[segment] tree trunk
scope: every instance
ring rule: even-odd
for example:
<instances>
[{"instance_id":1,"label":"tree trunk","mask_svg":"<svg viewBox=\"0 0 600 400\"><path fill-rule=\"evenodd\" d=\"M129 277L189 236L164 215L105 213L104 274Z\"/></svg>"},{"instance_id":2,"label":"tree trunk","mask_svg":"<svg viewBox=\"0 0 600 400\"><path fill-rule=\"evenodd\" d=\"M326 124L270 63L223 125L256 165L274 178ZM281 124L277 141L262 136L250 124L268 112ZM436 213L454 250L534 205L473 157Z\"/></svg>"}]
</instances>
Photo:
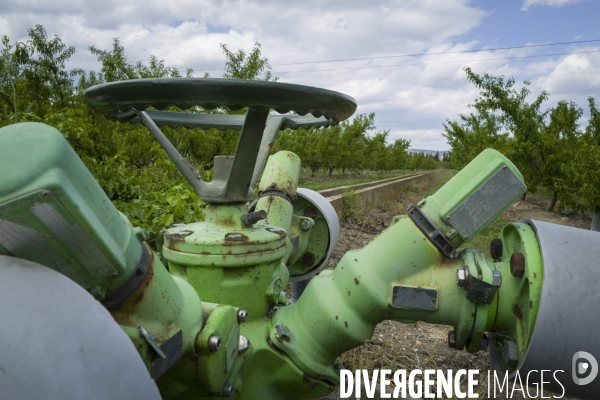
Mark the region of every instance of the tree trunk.
<instances>
[{"instance_id":1,"label":"tree trunk","mask_svg":"<svg viewBox=\"0 0 600 400\"><path fill-rule=\"evenodd\" d=\"M553 192L552 195L552 197L548 206L546 210L547 211L553 212L557 201L557 192Z\"/></svg>"},{"instance_id":2,"label":"tree trunk","mask_svg":"<svg viewBox=\"0 0 600 400\"><path fill-rule=\"evenodd\" d=\"M598 211L595 211L593 217L591 227L590 229L593 231L600 231L600 210L596 210Z\"/></svg>"},{"instance_id":3,"label":"tree trunk","mask_svg":"<svg viewBox=\"0 0 600 400\"><path fill-rule=\"evenodd\" d=\"M520 200L523 201L526 199L527 191L522 194L524 195L522 195Z\"/></svg>"},{"instance_id":4,"label":"tree trunk","mask_svg":"<svg viewBox=\"0 0 600 400\"><path fill-rule=\"evenodd\" d=\"M315 169L311 169L311 177L314 178L315 176L316 169L315 171Z\"/></svg>"},{"instance_id":5,"label":"tree trunk","mask_svg":"<svg viewBox=\"0 0 600 400\"><path fill-rule=\"evenodd\" d=\"M332 177L332 175L334 167L330 167L329 170L329 177Z\"/></svg>"}]
</instances>

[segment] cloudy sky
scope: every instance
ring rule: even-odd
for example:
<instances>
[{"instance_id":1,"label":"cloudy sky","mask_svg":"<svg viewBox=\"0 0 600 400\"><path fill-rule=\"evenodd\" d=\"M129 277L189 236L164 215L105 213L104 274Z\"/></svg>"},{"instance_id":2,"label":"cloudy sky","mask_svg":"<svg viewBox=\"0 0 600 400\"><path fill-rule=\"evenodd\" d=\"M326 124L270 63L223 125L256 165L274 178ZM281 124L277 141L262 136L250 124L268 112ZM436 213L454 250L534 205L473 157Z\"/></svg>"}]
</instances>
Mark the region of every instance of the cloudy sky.
<instances>
[{"instance_id":1,"label":"cloudy sky","mask_svg":"<svg viewBox=\"0 0 600 400\"><path fill-rule=\"evenodd\" d=\"M91 45L110 50L113 38L119 38L130 61L147 60L151 54L180 69L193 68L199 77L208 71L212 77L220 77L225 59L218 44L224 43L232 50L251 50L255 42L259 42L272 67L272 74L284 82L313 85L349 94L357 100L360 113L376 112L377 130L390 130L390 139L409 138L414 148L447 150L448 146L442 135L444 122L469 111L468 105L477 95L475 88L466 81L463 68L470 65L475 72L513 77L519 82L530 80L534 95L544 90L550 93L548 107L563 99L573 100L587 111L587 96L600 97L600 0L404 0L388 1L326 0L283 1L265 0L149 0L142 2L127 0L21 0L4 3L0 8L0 33L13 41L27 39L27 29L38 24L44 25L49 35L59 35L64 42L77 48L70 66L98 71L100 65L87 49Z\"/></svg>"}]
</instances>

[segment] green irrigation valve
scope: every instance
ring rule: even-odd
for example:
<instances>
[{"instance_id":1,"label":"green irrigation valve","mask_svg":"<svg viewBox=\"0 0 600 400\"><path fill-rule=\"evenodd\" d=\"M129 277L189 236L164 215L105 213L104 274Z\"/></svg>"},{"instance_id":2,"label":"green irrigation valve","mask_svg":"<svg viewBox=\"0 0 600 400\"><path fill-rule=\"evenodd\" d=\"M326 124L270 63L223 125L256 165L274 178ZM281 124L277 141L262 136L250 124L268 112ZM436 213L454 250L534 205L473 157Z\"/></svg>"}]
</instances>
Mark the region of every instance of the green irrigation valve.
<instances>
[{"instance_id":1,"label":"green irrigation valve","mask_svg":"<svg viewBox=\"0 0 600 400\"><path fill-rule=\"evenodd\" d=\"M470 241L474 237L509 206L509 205L527 190L523 176L510 160L494 149L486 149L454 177L433 195L422 200L408 212L413 221L445 255L453 257L457 255L456 250L462 243Z\"/></svg>"}]
</instances>

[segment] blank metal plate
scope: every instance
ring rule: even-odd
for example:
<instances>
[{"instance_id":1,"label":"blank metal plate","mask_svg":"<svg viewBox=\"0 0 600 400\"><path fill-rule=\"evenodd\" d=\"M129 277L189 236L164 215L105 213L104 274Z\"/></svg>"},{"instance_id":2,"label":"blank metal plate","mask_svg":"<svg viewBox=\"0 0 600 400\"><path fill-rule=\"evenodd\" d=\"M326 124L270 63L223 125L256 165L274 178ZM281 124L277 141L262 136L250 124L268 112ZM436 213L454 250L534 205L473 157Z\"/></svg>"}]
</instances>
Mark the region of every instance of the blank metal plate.
<instances>
[{"instance_id":1,"label":"blank metal plate","mask_svg":"<svg viewBox=\"0 0 600 400\"><path fill-rule=\"evenodd\" d=\"M437 304L437 291L432 289L417 288L401 286L394 286L393 289L392 306L396 308L418 309L428 311L435 311Z\"/></svg>"},{"instance_id":2,"label":"blank metal plate","mask_svg":"<svg viewBox=\"0 0 600 400\"><path fill-rule=\"evenodd\" d=\"M466 239L474 235L479 229L485 225L508 206L514 199L520 195L524 188L524 184L508 167L504 166L495 173L452 211L448 214L449 222L453 227L462 237Z\"/></svg>"}]
</instances>

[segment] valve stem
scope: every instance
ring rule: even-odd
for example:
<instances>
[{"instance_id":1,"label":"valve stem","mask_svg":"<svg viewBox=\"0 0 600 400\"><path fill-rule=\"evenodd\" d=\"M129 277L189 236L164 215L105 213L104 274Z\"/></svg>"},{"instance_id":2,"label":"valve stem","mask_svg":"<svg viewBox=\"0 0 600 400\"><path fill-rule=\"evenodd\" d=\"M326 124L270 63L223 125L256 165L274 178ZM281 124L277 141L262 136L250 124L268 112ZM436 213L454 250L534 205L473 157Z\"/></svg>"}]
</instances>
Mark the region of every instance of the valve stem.
<instances>
[{"instance_id":1,"label":"valve stem","mask_svg":"<svg viewBox=\"0 0 600 400\"><path fill-rule=\"evenodd\" d=\"M260 211L246 213L241 216L241 219L244 226L249 227L253 225L257 222L267 217L267 214L265 210L258 210Z\"/></svg>"}]
</instances>

